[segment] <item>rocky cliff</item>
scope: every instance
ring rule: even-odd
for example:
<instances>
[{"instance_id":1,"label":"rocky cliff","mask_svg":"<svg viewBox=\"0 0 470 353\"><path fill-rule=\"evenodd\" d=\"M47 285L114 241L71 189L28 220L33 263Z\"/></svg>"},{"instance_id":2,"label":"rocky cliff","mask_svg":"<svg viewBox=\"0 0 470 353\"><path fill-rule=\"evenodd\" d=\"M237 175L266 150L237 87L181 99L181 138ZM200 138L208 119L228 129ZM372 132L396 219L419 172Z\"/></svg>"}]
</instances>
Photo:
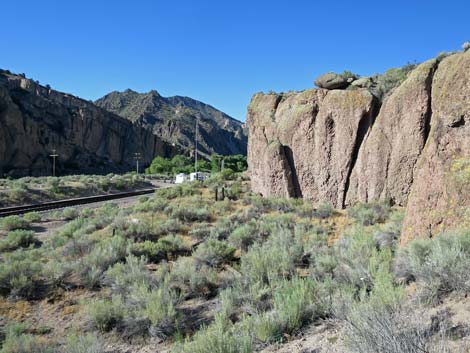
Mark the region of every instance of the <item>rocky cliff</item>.
<instances>
[{"instance_id":1,"label":"rocky cliff","mask_svg":"<svg viewBox=\"0 0 470 353\"><path fill-rule=\"evenodd\" d=\"M45 87L29 79L0 70L0 176L5 175L21 176L26 175L50 175L52 161L49 156L54 148L59 155L57 167L60 172L82 172L104 173L115 171L124 171L133 168L135 152L142 153L142 163L148 163L157 155L170 155L173 148L146 128L109 112L96 106L92 103Z\"/></svg>"},{"instance_id":2,"label":"rocky cliff","mask_svg":"<svg viewBox=\"0 0 470 353\"><path fill-rule=\"evenodd\" d=\"M407 205L403 241L413 238L434 235L470 215L470 181L460 177L470 166L470 51L424 62L409 72L399 85L386 94L380 94L373 79L329 75L317 80L323 88L332 83L343 82L342 89L313 89L301 92L281 94L255 94L248 108L247 124L249 132L248 159L253 191L268 196L304 197L316 202L327 202L342 208L355 203L377 200L386 200L402 206Z\"/></svg>"},{"instance_id":3,"label":"rocky cliff","mask_svg":"<svg viewBox=\"0 0 470 353\"><path fill-rule=\"evenodd\" d=\"M247 137L243 124L211 106L188 97L163 97L155 90L145 93L140 93L130 90L122 92L113 92L96 101L97 105L107 110L153 130L156 134L169 143L174 144L185 150L192 152L194 148L196 118L199 119L199 132L198 141L200 153L207 156L216 153L224 155L239 154L246 155Z\"/></svg>"}]
</instances>

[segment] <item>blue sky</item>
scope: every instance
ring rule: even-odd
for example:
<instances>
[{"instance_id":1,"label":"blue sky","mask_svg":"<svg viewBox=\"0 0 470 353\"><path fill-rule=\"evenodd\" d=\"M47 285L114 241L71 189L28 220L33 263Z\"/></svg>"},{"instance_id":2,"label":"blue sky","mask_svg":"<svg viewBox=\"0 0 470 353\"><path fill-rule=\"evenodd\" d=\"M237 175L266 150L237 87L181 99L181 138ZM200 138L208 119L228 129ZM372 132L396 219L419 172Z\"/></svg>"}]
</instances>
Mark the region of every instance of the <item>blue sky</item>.
<instances>
[{"instance_id":1,"label":"blue sky","mask_svg":"<svg viewBox=\"0 0 470 353\"><path fill-rule=\"evenodd\" d=\"M359 1L315 1L300 0L280 1L210 0L178 1L142 0L124 1L92 0L69 1L8 0L2 2L1 18L2 42L0 53L0 68L22 73L56 89L94 100L111 91L129 88L139 91L158 90L163 96L184 95L204 101L241 120L245 120L246 108L253 93L272 90L277 91L299 90L312 87L314 78L323 72L350 70L365 76L414 61L423 61L443 51L458 50L464 41L470 41L470 1Z\"/></svg>"}]
</instances>

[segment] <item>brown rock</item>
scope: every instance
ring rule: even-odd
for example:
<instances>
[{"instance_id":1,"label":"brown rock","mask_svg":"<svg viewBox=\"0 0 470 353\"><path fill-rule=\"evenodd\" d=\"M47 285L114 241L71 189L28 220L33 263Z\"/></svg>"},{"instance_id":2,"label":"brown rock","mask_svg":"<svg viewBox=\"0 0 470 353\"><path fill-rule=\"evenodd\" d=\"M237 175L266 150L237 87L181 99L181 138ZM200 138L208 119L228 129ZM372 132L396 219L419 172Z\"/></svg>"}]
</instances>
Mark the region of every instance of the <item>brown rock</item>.
<instances>
[{"instance_id":1,"label":"brown rock","mask_svg":"<svg viewBox=\"0 0 470 353\"><path fill-rule=\"evenodd\" d=\"M432 91L432 108L431 131L427 142L417 166L417 171L408 202L401 240L403 244L412 239L432 236L444 231L460 226L470 226L470 175L468 171L470 167L470 51L447 57L441 62L433 80Z\"/></svg>"},{"instance_id":2,"label":"brown rock","mask_svg":"<svg viewBox=\"0 0 470 353\"><path fill-rule=\"evenodd\" d=\"M405 205L407 200L412 183L416 164L427 138L431 116L431 90L432 78L438 62L433 59L418 66L411 74L386 100L383 104L371 130L361 147L356 165L351 175L350 186L347 197L347 205L358 201L367 202L374 200L391 200L394 204Z\"/></svg>"},{"instance_id":3,"label":"brown rock","mask_svg":"<svg viewBox=\"0 0 470 353\"><path fill-rule=\"evenodd\" d=\"M375 98L366 90L344 91L309 90L304 92L281 95L255 95L249 107L247 122L249 130L248 158L252 182L252 190L265 195L289 196L305 197L318 202L330 202L336 207L342 207L347 189L349 176L359 147L372 122L375 106ZM260 157L265 155L267 148L273 142L279 141L281 148L276 148L276 158L289 168L290 172L285 173L283 178L268 178L270 165L266 160ZM275 190L287 190L282 195ZM272 185L273 181L284 185ZM275 175L280 175L278 170Z\"/></svg>"},{"instance_id":4,"label":"brown rock","mask_svg":"<svg viewBox=\"0 0 470 353\"><path fill-rule=\"evenodd\" d=\"M0 175L9 174L17 176L51 174L51 159L49 155L53 149L57 149L58 157L58 169L63 172L90 172L103 173L133 169L135 152L142 153L142 164L148 163L157 155L171 154L172 147L163 142L149 130L102 109L87 101L43 87L31 80L0 72Z\"/></svg>"}]
</instances>

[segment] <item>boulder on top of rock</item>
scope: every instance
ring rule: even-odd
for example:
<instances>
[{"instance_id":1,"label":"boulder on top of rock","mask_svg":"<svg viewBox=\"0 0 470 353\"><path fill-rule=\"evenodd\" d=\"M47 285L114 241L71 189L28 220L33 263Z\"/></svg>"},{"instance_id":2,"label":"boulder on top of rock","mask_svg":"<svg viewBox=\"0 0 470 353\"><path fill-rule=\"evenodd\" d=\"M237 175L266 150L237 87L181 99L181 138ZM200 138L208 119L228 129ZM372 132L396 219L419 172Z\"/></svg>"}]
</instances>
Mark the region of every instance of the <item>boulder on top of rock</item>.
<instances>
[{"instance_id":1,"label":"boulder on top of rock","mask_svg":"<svg viewBox=\"0 0 470 353\"><path fill-rule=\"evenodd\" d=\"M374 82L372 78L370 77L362 77L355 80L350 85L358 88L369 88L373 86Z\"/></svg>"},{"instance_id":2,"label":"boulder on top of rock","mask_svg":"<svg viewBox=\"0 0 470 353\"><path fill-rule=\"evenodd\" d=\"M332 90L333 89L344 89L348 87L353 81L357 79L357 76L349 72L345 71L343 74L339 74L332 72L327 73L320 76L314 81L315 85L321 88Z\"/></svg>"}]
</instances>

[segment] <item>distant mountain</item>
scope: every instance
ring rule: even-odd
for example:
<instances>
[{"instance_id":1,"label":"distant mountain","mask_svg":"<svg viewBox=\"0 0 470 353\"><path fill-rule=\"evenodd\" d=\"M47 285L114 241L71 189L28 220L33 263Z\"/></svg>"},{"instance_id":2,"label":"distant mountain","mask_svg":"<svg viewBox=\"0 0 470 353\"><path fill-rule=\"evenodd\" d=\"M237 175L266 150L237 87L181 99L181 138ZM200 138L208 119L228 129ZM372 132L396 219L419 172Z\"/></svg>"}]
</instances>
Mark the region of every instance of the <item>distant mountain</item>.
<instances>
[{"instance_id":1,"label":"distant mountain","mask_svg":"<svg viewBox=\"0 0 470 353\"><path fill-rule=\"evenodd\" d=\"M156 155L171 156L178 152L176 148L137 122L132 122L97 106L91 102L52 89L22 75L17 75L5 70L0 70L0 177L7 175L17 176L36 175L50 175L52 168L52 160L50 155L54 149L58 153L57 166L58 174L71 173L103 173L127 171L133 169L135 164L134 157L135 153L140 153L143 165L149 164Z\"/></svg>"},{"instance_id":2,"label":"distant mountain","mask_svg":"<svg viewBox=\"0 0 470 353\"><path fill-rule=\"evenodd\" d=\"M96 105L111 112L119 115L131 121L147 128L151 128L155 134L170 144L181 147L190 154L194 149L196 119L199 119L199 131L198 144L200 153L207 156L214 153L226 155L235 154L246 154L247 146L247 136L244 124L211 106L191 98L178 96L170 97L162 97L157 91L153 90L147 93L139 93L129 89L123 92L114 91L95 101Z\"/></svg>"}]
</instances>

